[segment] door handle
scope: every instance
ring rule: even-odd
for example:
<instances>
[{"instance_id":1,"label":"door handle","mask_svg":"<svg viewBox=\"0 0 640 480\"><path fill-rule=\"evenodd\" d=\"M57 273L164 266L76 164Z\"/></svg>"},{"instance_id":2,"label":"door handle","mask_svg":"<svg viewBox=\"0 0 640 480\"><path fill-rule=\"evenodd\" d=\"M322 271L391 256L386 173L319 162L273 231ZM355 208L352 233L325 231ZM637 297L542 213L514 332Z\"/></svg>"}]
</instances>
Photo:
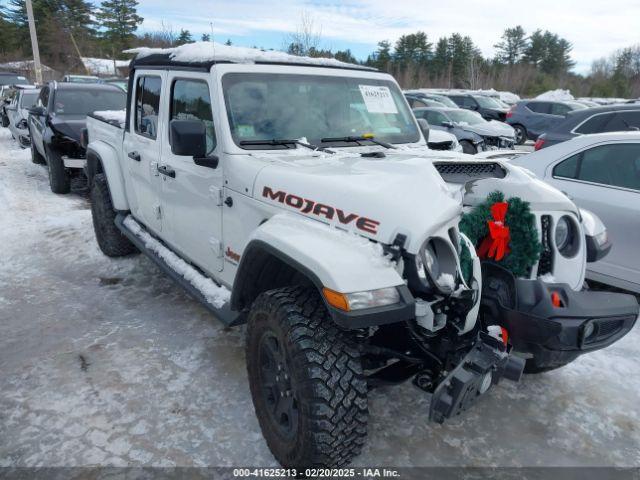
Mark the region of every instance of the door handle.
<instances>
[{"instance_id":1,"label":"door handle","mask_svg":"<svg viewBox=\"0 0 640 480\"><path fill-rule=\"evenodd\" d=\"M139 153L137 151L133 151L128 153L128 157L133 160L139 162L141 161L141 157Z\"/></svg>"},{"instance_id":2,"label":"door handle","mask_svg":"<svg viewBox=\"0 0 640 480\"><path fill-rule=\"evenodd\" d=\"M176 174L175 170L172 169L165 165L157 167L158 172L169 177L174 178L175 178Z\"/></svg>"}]
</instances>

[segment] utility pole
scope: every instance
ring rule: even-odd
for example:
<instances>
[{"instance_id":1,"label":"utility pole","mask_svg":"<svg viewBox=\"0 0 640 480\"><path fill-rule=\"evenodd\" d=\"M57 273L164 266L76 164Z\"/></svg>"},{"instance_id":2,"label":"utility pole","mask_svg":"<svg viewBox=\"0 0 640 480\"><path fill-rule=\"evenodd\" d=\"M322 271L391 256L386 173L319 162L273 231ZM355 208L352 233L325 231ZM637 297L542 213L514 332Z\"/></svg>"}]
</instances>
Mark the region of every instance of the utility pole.
<instances>
[{"instance_id":1,"label":"utility pole","mask_svg":"<svg viewBox=\"0 0 640 480\"><path fill-rule=\"evenodd\" d=\"M26 6L29 24L29 28L31 41L34 60L34 64L35 74L36 83L41 84L43 83L42 70L40 60L39 50L34 17L32 4L31 0L26 0Z\"/></svg>"}]
</instances>

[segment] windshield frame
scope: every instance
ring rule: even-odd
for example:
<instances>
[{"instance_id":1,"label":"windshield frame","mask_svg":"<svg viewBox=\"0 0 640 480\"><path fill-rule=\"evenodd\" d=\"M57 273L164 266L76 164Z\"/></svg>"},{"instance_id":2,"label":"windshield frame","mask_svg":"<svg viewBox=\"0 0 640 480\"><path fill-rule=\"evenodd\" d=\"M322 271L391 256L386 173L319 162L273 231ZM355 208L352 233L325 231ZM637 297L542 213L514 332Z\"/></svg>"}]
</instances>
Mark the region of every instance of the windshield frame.
<instances>
[{"instance_id":1,"label":"windshield frame","mask_svg":"<svg viewBox=\"0 0 640 480\"><path fill-rule=\"evenodd\" d=\"M255 151L287 150L286 147L271 146L267 145L258 146L238 145L242 139L234 135L231 121L228 114L229 108L227 89L224 82L226 76L230 74L253 74L260 75L271 74L283 76L332 77L338 77L347 80L367 82L368 81L384 82L389 88L393 89L399 113L404 109L415 134L409 137L407 142L399 143L394 141L394 144L410 145L415 144L424 144L424 139L416 120L397 82L388 74L375 71L310 66L255 64L250 65L236 64L218 64L211 68L218 76L218 96L220 104L220 116L225 125L224 132L225 142L235 151L245 153ZM333 143L323 143L318 146L334 148L354 148L359 146L376 147L373 143L360 145L354 142L337 142ZM378 137L384 141L388 137ZM295 152L293 148L288 151ZM345 132L345 136L349 133Z\"/></svg>"}]
</instances>

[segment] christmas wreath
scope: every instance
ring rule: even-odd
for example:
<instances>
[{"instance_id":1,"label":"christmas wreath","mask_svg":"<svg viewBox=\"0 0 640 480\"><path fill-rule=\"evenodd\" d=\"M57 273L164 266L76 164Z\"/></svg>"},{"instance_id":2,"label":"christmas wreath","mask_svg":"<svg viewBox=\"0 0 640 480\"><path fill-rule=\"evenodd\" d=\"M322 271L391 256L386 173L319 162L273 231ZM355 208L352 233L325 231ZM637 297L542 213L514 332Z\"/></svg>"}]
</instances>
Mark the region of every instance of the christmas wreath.
<instances>
[{"instance_id":1,"label":"christmas wreath","mask_svg":"<svg viewBox=\"0 0 640 480\"><path fill-rule=\"evenodd\" d=\"M538 261L541 250L541 246L534 216L530 210L529 203L517 197L512 197L505 202L503 192L495 191L488 195L485 201L473 208L471 212L462 215L459 225L460 231L465 234L474 245L481 260L495 262L510 271L517 277L525 277L529 275L531 267ZM461 253L461 269L466 280L470 279L472 270L472 262L470 253L463 242Z\"/></svg>"}]
</instances>

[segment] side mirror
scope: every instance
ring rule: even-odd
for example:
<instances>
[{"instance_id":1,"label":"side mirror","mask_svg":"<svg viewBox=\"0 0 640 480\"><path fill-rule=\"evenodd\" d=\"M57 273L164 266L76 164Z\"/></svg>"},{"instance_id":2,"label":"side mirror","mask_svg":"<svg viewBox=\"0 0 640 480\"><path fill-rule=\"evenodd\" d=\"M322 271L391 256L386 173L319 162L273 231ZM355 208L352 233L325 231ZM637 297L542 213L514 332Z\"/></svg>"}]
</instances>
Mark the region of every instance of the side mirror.
<instances>
[{"instance_id":1,"label":"side mirror","mask_svg":"<svg viewBox=\"0 0 640 480\"><path fill-rule=\"evenodd\" d=\"M594 213L585 209L579 209L580 214L584 231L587 250L587 263L593 263L603 258L608 254L612 247L612 243L610 240L605 226L599 217Z\"/></svg>"},{"instance_id":2,"label":"side mirror","mask_svg":"<svg viewBox=\"0 0 640 480\"><path fill-rule=\"evenodd\" d=\"M45 108L41 106L36 106L38 107L32 107L26 110L32 115L35 116L45 116L46 114L46 110Z\"/></svg>"},{"instance_id":3,"label":"side mirror","mask_svg":"<svg viewBox=\"0 0 640 480\"><path fill-rule=\"evenodd\" d=\"M453 123L449 121L446 121L442 123L442 127L443 126L447 128L453 128L454 126L454 124Z\"/></svg>"},{"instance_id":4,"label":"side mirror","mask_svg":"<svg viewBox=\"0 0 640 480\"><path fill-rule=\"evenodd\" d=\"M209 157L206 156L206 128L204 123L200 120L172 120L170 123L170 136L171 150L174 155L183 156L191 156L196 164L210 168L217 168L218 164L218 158L213 156Z\"/></svg>"},{"instance_id":5,"label":"side mirror","mask_svg":"<svg viewBox=\"0 0 640 480\"><path fill-rule=\"evenodd\" d=\"M476 111L479 109L478 105L469 105L469 107L467 107L471 110Z\"/></svg>"},{"instance_id":6,"label":"side mirror","mask_svg":"<svg viewBox=\"0 0 640 480\"><path fill-rule=\"evenodd\" d=\"M425 139L425 142L428 142L429 138L430 128L429 124L426 119L422 118L418 118L417 121L420 128Z\"/></svg>"}]
</instances>

